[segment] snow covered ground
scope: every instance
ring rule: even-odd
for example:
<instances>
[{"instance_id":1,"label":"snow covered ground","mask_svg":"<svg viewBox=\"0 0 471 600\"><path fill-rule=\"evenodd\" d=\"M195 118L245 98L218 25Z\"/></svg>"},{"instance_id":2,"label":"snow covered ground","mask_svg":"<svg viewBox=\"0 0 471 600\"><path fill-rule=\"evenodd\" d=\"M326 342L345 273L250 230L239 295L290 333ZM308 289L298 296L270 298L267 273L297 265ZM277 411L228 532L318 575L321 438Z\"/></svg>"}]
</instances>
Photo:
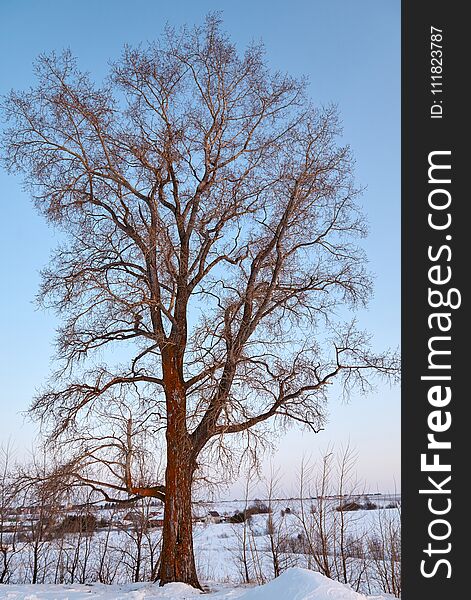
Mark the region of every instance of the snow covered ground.
<instances>
[{"instance_id":1,"label":"snow covered ground","mask_svg":"<svg viewBox=\"0 0 471 600\"><path fill-rule=\"evenodd\" d=\"M245 586L233 587L220 587L214 591L203 595L199 592L183 584L177 583L169 584L161 588L153 584L144 583L140 584L114 585L109 586L101 584L79 585L0 585L0 599L12 600L191 600L201 596L208 600L375 600L387 600L391 596L365 596L354 591L350 588L315 572L299 568L290 568L275 579L262 586L250 587Z\"/></svg>"},{"instance_id":2,"label":"snow covered ground","mask_svg":"<svg viewBox=\"0 0 471 600\"><path fill-rule=\"evenodd\" d=\"M213 591L201 597L212 600L355 600L393 598L380 593L396 591L400 588L389 585L393 577L400 582L400 557L390 561L390 534L400 527L400 511L391 507L400 497L374 498L378 510L337 511L340 499L336 498L324 505L325 514L321 514L316 499L307 499L304 504L293 498L273 501L270 513L253 514L245 523L227 521L228 517L247 508L243 500L224 503L200 503L195 507L194 544L198 575L205 588ZM8 565L8 585L0 585L0 600L146 600L195 598L200 593L181 584L173 584L164 588L147 583L155 577L161 533L161 527L139 530L139 523L125 521L125 513L102 509L96 514L110 524L90 534L69 534L43 539L38 545L24 539L3 547ZM321 520L328 540L327 553L324 558L329 569L319 563L315 553L320 552L318 531ZM342 561L336 550L342 522L345 526L346 560ZM38 585L30 585L32 569L36 557ZM247 581L265 584L258 587L243 584ZM351 582L352 588L332 580ZM275 579L275 559L278 572L283 573ZM320 574L319 569L334 579L328 579ZM4 542L8 543L8 533L4 533ZM137 580L144 583L126 583Z\"/></svg>"}]
</instances>

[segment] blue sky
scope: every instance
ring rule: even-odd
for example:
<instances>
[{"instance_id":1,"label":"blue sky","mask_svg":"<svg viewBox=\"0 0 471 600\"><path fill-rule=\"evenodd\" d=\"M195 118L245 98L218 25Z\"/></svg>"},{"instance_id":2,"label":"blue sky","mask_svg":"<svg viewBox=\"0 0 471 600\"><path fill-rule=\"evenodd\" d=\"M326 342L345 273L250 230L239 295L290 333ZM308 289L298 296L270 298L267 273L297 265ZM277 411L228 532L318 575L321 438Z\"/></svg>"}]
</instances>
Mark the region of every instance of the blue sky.
<instances>
[{"instance_id":1,"label":"blue sky","mask_svg":"<svg viewBox=\"0 0 471 600\"><path fill-rule=\"evenodd\" d=\"M274 68L309 77L311 97L318 103L337 102L343 120L345 141L351 145L356 159L357 182L367 187L361 201L370 225L370 235L364 243L375 278L375 294L368 310L359 315L361 325L373 332L377 348L399 345L400 331L400 0L293 0L289 2L269 1L210 1L110 0L73 2L69 0L3 0L0 4L1 39L0 94L12 88L22 89L32 84L32 62L39 53L68 47L79 59L79 65L99 79L106 74L109 60L118 57L124 43L136 44L157 38L166 22L173 25L201 23L207 11L222 10L225 28L241 49L253 39L265 41L269 62ZM13 440L19 452L31 447L34 429L20 414L27 409L33 394L50 372L54 330L58 323L54 315L36 311L33 301L39 282L39 270L45 265L56 240L54 232L37 216L18 179L0 171L2 230L0 244L2 292L0 296L0 374L2 383L0 395L0 441ZM280 450L271 460L280 464L281 471L291 473L304 454L316 456L332 442L339 445L348 442L358 450L358 474L373 489L392 490L400 485L400 388L380 387L366 398L353 398L347 406L333 396L329 406L330 421L325 431L317 435L293 431L280 441Z\"/></svg>"}]
</instances>

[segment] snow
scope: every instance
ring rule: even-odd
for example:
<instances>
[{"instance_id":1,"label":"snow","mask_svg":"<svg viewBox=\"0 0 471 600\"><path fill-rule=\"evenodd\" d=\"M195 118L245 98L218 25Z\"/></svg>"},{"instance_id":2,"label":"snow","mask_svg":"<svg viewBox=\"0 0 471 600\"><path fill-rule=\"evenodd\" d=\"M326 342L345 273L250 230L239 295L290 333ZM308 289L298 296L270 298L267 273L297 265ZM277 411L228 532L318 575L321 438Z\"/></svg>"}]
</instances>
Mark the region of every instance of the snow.
<instances>
[{"instance_id":1,"label":"snow","mask_svg":"<svg viewBox=\"0 0 471 600\"><path fill-rule=\"evenodd\" d=\"M144 583L108 586L103 584L77 585L0 585L0 599L9 600L192 600L202 593L182 583L172 583L161 588L154 584ZM275 579L264 585L256 587L224 587L203 596L206 600L386 600L389 596L365 596L340 583L327 578L319 573L300 568L290 568Z\"/></svg>"},{"instance_id":2,"label":"snow","mask_svg":"<svg viewBox=\"0 0 471 600\"><path fill-rule=\"evenodd\" d=\"M274 563L270 548L267 514L255 514L245 523L201 521L194 524L194 547L198 574L203 585L213 591L201 597L210 600L343 600L385 599L391 596L373 596L386 588L377 571L377 565L370 555L348 554L347 567L349 580L356 583L361 593L312 571L317 565L311 555L295 544L304 531L300 521L302 505L298 498L274 500L270 516L275 544L279 543L277 554L278 565L283 572L280 577L260 587L240 583L247 580L262 583L274 578ZM158 527L149 529L140 546L142 563L137 573L142 583L128 583L135 578L136 537L123 519L124 511L115 514L107 508L98 508L97 518L119 517L117 523L96 531L90 538L72 534L45 542L41 547L39 580L44 584L30 585L24 582L31 581L32 547L30 542L19 542L15 548L11 545L9 585L0 585L0 600L123 600L196 599L201 593L179 583L160 588L147 582L152 578L151 548L158 551L162 530ZM374 500L382 510L359 510L343 514L347 533L353 540L360 540L367 553L367 540L374 537L380 528L391 523L398 526L400 518L399 510L385 510L391 502L400 502L400 498L375 496ZM215 509L224 517L244 508L247 503L242 500L216 503L199 503L196 508L197 516L205 516L210 509ZM334 497L330 503L326 522L329 529L339 514L336 509L340 500ZM309 498L304 501L304 510L309 520L317 515L315 499ZM333 556L329 556L332 574L338 572ZM110 585L94 583L102 576ZM4 533L3 542L9 545L8 534ZM75 583L80 576L80 581L91 582L82 584ZM241 552L245 544L246 553Z\"/></svg>"},{"instance_id":3,"label":"snow","mask_svg":"<svg viewBox=\"0 0 471 600\"><path fill-rule=\"evenodd\" d=\"M11 600L151 600L156 599L168 600L173 599L184 600L200 596L201 592L181 583L172 583L160 588L156 584L142 583L119 585L107 585L96 583L97 584L57 585L50 584L28 585L0 585L0 599Z\"/></svg>"},{"instance_id":4,"label":"snow","mask_svg":"<svg viewBox=\"0 0 471 600\"><path fill-rule=\"evenodd\" d=\"M300 568L290 568L277 578L262 586L250 589L240 596L238 600L342 600L365 600L367 597L354 591L349 587L330 579L319 573Z\"/></svg>"}]
</instances>

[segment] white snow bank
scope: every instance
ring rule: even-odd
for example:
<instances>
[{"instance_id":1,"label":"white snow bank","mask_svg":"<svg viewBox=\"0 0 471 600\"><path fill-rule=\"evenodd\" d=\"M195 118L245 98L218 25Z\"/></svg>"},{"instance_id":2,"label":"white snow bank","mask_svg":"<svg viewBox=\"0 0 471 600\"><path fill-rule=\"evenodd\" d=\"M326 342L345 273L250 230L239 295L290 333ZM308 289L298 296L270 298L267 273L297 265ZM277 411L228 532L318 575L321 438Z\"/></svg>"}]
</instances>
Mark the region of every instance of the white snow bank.
<instances>
[{"instance_id":1,"label":"white snow bank","mask_svg":"<svg viewBox=\"0 0 471 600\"><path fill-rule=\"evenodd\" d=\"M81 585L0 585L0 599L9 600L194 600L198 597L210 600L386 600L387 596L365 596L354 591L349 587L327 578L319 573L300 568L291 568L275 579L264 585L250 588L232 587L201 596L200 592L182 583L172 583L161 588L156 585L147 583L109 586L101 584Z\"/></svg>"},{"instance_id":2,"label":"white snow bank","mask_svg":"<svg viewBox=\"0 0 471 600\"><path fill-rule=\"evenodd\" d=\"M291 568L286 571L277 578L262 586L250 589L237 598L240 600L366 600L367 597L354 591L349 587L328 578L319 573L300 568ZM380 596L375 598L379 600Z\"/></svg>"},{"instance_id":3,"label":"white snow bank","mask_svg":"<svg viewBox=\"0 0 471 600\"><path fill-rule=\"evenodd\" d=\"M0 599L9 600L155 600L171 600L176 599L181 600L192 599L201 595L199 591L182 583L172 583L161 588L154 584L140 583L121 585L107 585L96 583L97 584L55 585L51 584L37 585L0 585Z\"/></svg>"}]
</instances>

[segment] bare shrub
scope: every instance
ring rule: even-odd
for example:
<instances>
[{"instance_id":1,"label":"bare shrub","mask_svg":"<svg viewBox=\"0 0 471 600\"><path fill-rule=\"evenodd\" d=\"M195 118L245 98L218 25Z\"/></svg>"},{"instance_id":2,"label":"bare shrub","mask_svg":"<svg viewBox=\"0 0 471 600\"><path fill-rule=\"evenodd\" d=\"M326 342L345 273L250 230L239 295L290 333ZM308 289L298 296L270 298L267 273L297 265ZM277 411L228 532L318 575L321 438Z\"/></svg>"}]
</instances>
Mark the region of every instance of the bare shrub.
<instances>
[{"instance_id":1,"label":"bare shrub","mask_svg":"<svg viewBox=\"0 0 471 600\"><path fill-rule=\"evenodd\" d=\"M18 504L18 496L15 479L12 470L12 449L10 444L0 447L0 584L9 583L12 576L15 562L15 557L21 549L21 540L19 523Z\"/></svg>"},{"instance_id":2,"label":"bare shrub","mask_svg":"<svg viewBox=\"0 0 471 600\"><path fill-rule=\"evenodd\" d=\"M400 505L394 510L386 510L378 511L378 517L376 521L374 530L368 540L368 550L374 565L373 576L375 582L381 591L395 596L400 598L401 592L401 536Z\"/></svg>"}]
</instances>

